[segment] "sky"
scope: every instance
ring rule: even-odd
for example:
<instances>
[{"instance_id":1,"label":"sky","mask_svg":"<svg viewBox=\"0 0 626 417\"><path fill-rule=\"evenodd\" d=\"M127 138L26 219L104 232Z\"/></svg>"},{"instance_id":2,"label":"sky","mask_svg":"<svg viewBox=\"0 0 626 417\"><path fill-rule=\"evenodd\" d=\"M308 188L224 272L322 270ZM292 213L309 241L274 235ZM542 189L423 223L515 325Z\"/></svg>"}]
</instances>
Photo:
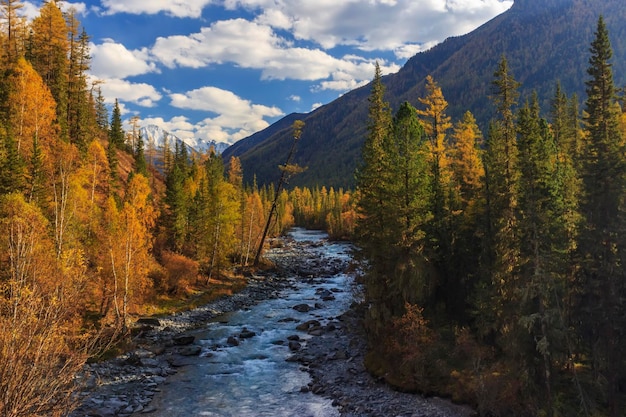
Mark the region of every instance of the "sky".
<instances>
[{"instance_id":1,"label":"sky","mask_svg":"<svg viewBox=\"0 0 626 417\"><path fill-rule=\"evenodd\" d=\"M307 113L370 81L374 74L374 65L378 61L383 74L396 73L412 55L428 49L449 37L466 34L512 6L512 0L87 0L58 2L63 9L72 7L91 40L91 78L97 81L108 104L118 99L124 120L138 115L141 125L155 124L181 138L193 137L231 144L265 128L292 112ZM42 0L24 0L23 14L31 18L36 16Z\"/></svg>"}]
</instances>

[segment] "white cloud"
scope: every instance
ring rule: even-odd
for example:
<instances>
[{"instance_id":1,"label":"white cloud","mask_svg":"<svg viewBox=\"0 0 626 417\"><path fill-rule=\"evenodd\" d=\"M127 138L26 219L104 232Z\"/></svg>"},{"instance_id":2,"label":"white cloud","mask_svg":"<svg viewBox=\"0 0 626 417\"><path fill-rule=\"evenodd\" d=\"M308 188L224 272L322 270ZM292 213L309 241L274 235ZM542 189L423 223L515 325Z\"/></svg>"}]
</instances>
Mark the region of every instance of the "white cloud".
<instances>
[{"instance_id":1,"label":"white cloud","mask_svg":"<svg viewBox=\"0 0 626 417\"><path fill-rule=\"evenodd\" d=\"M225 4L231 8L242 7L251 11L262 10L258 20L263 23L279 29L291 28L294 38L315 42L326 50L341 45L356 46L364 51L383 50L397 51L399 59L406 55L405 45L431 44L443 41L446 37L464 34L472 30L490 18L505 11L513 4L513 0L365 0L319 0L315 2L293 2L269 0L228 0Z\"/></svg>"},{"instance_id":2,"label":"white cloud","mask_svg":"<svg viewBox=\"0 0 626 417\"><path fill-rule=\"evenodd\" d=\"M93 75L103 78L124 78L153 72L157 72L156 64L148 61L146 51L135 50L130 52L123 44L113 42L115 41L108 39L99 45L91 44L90 47L92 59L91 64L91 71Z\"/></svg>"},{"instance_id":3,"label":"white cloud","mask_svg":"<svg viewBox=\"0 0 626 417\"><path fill-rule=\"evenodd\" d=\"M286 40L274 33L270 27L241 19L217 22L199 32L184 36L159 37L150 52L154 58L170 68L183 67L199 68L216 64L234 64L242 68L260 69L262 79L284 80L288 79L313 81L328 80L323 84L318 85L318 89L338 88L344 91L344 86L357 85L372 78L374 61L355 56L346 56L342 58L336 58L321 49L308 49L300 47L294 47ZM394 64L386 64L384 60L379 60L385 73L398 71L400 67Z\"/></svg>"},{"instance_id":4,"label":"white cloud","mask_svg":"<svg viewBox=\"0 0 626 417\"><path fill-rule=\"evenodd\" d=\"M284 114L279 108L256 104L241 98L232 92L218 88L209 86L190 91L184 94L176 93L170 95L172 106L177 108L204 111L217 115L205 119L196 126L196 137L211 139L230 143L250 135L269 126L265 118L279 117Z\"/></svg>"},{"instance_id":5,"label":"white cloud","mask_svg":"<svg viewBox=\"0 0 626 417\"><path fill-rule=\"evenodd\" d=\"M290 97L289 95L289 100L296 102L300 102L301 101L301 97L297 95L291 95Z\"/></svg>"},{"instance_id":6,"label":"white cloud","mask_svg":"<svg viewBox=\"0 0 626 417\"><path fill-rule=\"evenodd\" d=\"M181 18L187 17L196 18L201 16L203 8L212 3L212 0L102 0L102 4L105 14L115 14L119 13L138 14L153 14L164 13L171 16Z\"/></svg>"},{"instance_id":7,"label":"white cloud","mask_svg":"<svg viewBox=\"0 0 626 417\"><path fill-rule=\"evenodd\" d=\"M62 8L63 11L68 11L71 9L75 10L76 15L80 15L84 16L88 13L88 9L86 4L82 2L63 2L58 5Z\"/></svg>"},{"instance_id":8,"label":"white cloud","mask_svg":"<svg viewBox=\"0 0 626 417\"><path fill-rule=\"evenodd\" d=\"M39 10L40 6L30 1L24 1L26 2L22 2L23 6L18 12L19 15L26 18L27 20L32 21L35 17L39 16Z\"/></svg>"},{"instance_id":9,"label":"white cloud","mask_svg":"<svg viewBox=\"0 0 626 417\"><path fill-rule=\"evenodd\" d=\"M145 107L153 107L163 96L151 85L144 83L134 83L124 80L111 78L103 80L105 82L99 85L103 95L108 103L112 103L116 98L121 101L130 102Z\"/></svg>"}]
</instances>

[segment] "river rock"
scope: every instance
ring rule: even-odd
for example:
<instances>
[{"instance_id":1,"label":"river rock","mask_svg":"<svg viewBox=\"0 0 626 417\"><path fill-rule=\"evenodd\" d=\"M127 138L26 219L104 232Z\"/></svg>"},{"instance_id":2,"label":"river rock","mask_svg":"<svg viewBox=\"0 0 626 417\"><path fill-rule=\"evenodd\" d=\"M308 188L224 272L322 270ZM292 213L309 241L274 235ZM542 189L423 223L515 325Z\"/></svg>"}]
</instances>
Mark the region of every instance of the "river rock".
<instances>
[{"instance_id":1,"label":"river rock","mask_svg":"<svg viewBox=\"0 0 626 417\"><path fill-rule=\"evenodd\" d=\"M312 310L312 307L307 304L299 304L295 306L294 305L293 309L299 312L304 313L308 312Z\"/></svg>"},{"instance_id":2,"label":"river rock","mask_svg":"<svg viewBox=\"0 0 626 417\"><path fill-rule=\"evenodd\" d=\"M239 344L239 340L234 336L229 336L227 340L227 344L230 346L238 346Z\"/></svg>"},{"instance_id":3,"label":"river rock","mask_svg":"<svg viewBox=\"0 0 626 417\"><path fill-rule=\"evenodd\" d=\"M180 349L178 353L182 356L196 356L200 354L202 350L200 346L185 346Z\"/></svg>"},{"instance_id":4,"label":"river rock","mask_svg":"<svg viewBox=\"0 0 626 417\"><path fill-rule=\"evenodd\" d=\"M289 341L288 346L291 351L296 351L300 350L302 346L299 342L295 341Z\"/></svg>"},{"instance_id":5,"label":"river rock","mask_svg":"<svg viewBox=\"0 0 626 417\"><path fill-rule=\"evenodd\" d=\"M157 327L159 327L161 324L158 318L146 317L144 318L139 318L136 322L137 324L142 325Z\"/></svg>"},{"instance_id":6,"label":"river rock","mask_svg":"<svg viewBox=\"0 0 626 417\"><path fill-rule=\"evenodd\" d=\"M247 339L256 336L256 333L253 331L251 331L244 327L239 335L239 338L242 339Z\"/></svg>"},{"instance_id":7,"label":"river rock","mask_svg":"<svg viewBox=\"0 0 626 417\"><path fill-rule=\"evenodd\" d=\"M309 320L309 321L302 323L297 326L296 325L296 330L303 331L308 331L316 327L320 327L320 322L317 320Z\"/></svg>"},{"instance_id":8,"label":"river rock","mask_svg":"<svg viewBox=\"0 0 626 417\"><path fill-rule=\"evenodd\" d=\"M178 346L183 346L192 344L195 340L195 336L191 335L180 335L172 337L173 343Z\"/></svg>"}]
</instances>

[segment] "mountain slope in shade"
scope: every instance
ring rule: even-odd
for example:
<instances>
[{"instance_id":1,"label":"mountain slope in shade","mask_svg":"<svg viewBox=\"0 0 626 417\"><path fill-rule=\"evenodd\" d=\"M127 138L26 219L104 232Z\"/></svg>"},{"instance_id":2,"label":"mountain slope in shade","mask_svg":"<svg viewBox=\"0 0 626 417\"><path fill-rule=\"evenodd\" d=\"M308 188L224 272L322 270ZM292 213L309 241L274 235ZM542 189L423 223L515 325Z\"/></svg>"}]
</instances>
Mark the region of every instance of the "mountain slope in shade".
<instances>
[{"instance_id":1,"label":"mountain slope in shade","mask_svg":"<svg viewBox=\"0 0 626 417\"><path fill-rule=\"evenodd\" d=\"M494 71L502 56L506 56L510 68L516 79L522 83L521 100L525 100L533 90L537 91L544 113L548 110L558 80L567 94L576 93L581 100L585 97L585 83L589 56L589 46L593 38L599 16L604 15L614 51L613 68L617 87L626 84L626 15L624 0L516 0L511 9L464 36L450 38L428 51L418 54L409 60L398 73L382 77L387 89L386 97L395 111L404 100L420 108L418 97L424 97L424 80L429 73L440 85L449 105L448 113L456 122L466 110L472 110L484 132L493 111L490 99ZM291 124L297 117L306 123L295 156L295 162L309 169L293 178L290 185L354 187L354 170L358 165L366 132L369 85L350 92L330 103L304 115L290 115L264 130L233 145L223 153L223 157L238 156L241 160L246 182L251 182L254 175L260 185L276 182L280 174L278 166L284 162L291 144Z\"/></svg>"}]
</instances>

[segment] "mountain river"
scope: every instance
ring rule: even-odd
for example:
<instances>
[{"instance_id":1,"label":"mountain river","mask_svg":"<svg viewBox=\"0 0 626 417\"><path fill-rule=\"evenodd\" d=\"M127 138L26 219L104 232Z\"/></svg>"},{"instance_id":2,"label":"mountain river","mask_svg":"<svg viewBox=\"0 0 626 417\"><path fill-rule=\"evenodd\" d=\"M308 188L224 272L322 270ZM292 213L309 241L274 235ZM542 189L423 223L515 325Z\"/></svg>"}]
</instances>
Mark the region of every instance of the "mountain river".
<instances>
[{"instance_id":1,"label":"mountain river","mask_svg":"<svg viewBox=\"0 0 626 417\"><path fill-rule=\"evenodd\" d=\"M307 332L296 330L297 324L317 319L323 326L347 310L352 300L352 277L343 273L331 276L288 277L292 285L281 293L281 297L262 301L249 309L228 313L195 332L196 344L202 345L202 353L175 375L170 377L153 400L157 410L151 416L160 417L191 416L279 416L326 417L339 416L339 412L332 405L330 400L303 390L310 381L310 375L296 362L286 361L293 353L288 345L288 338L295 339L296 334L303 345L311 336ZM346 243L329 242L323 232L294 229L289 233L292 239L305 243L307 253L313 253L324 262L349 262L351 246ZM311 306L311 311L298 312L292 307L304 304ZM229 344L228 338L232 336L238 336L239 345ZM240 336L246 330L255 334L247 339ZM277 250L269 255L276 256Z\"/></svg>"}]
</instances>

